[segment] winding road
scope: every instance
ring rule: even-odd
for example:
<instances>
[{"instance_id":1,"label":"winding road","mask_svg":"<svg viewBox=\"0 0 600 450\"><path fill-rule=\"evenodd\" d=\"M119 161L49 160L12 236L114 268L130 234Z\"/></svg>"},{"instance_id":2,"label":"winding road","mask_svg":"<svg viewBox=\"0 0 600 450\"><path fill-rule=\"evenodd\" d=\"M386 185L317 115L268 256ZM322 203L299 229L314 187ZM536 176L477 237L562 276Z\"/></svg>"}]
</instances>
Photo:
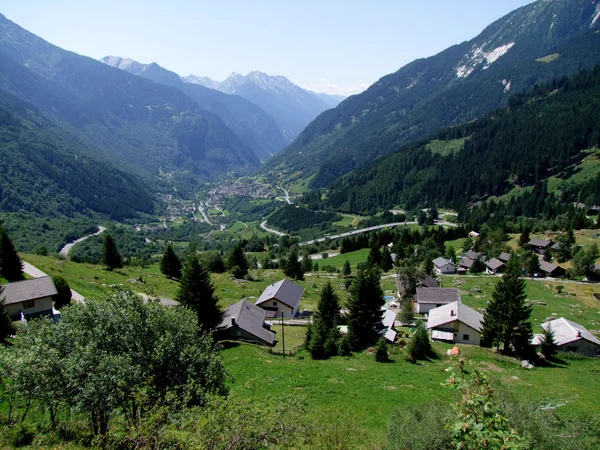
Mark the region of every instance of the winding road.
<instances>
[{"instance_id":1,"label":"winding road","mask_svg":"<svg viewBox=\"0 0 600 450\"><path fill-rule=\"evenodd\" d=\"M212 225L212 224L208 218L204 210L204 206L203 202L200 202L198 208L200 212L207 224Z\"/></svg>"},{"instance_id":2,"label":"winding road","mask_svg":"<svg viewBox=\"0 0 600 450\"><path fill-rule=\"evenodd\" d=\"M40 278L48 276L47 274L31 264L25 261L22 261L23 272L28 275L34 278ZM85 302L83 295L71 289L71 299L76 302L84 304Z\"/></svg>"},{"instance_id":3,"label":"winding road","mask_svg":"<svg viewBox=\"0 0 600 450\"><path fill-rule=\"evenodd\" d=\"M292 203L290 199L289 192L289 191L282 187L280 187L284 193L285 195L285 199L287 203L291 205Z\"/></svg>"},{"instance_id":4,"label":"winding road","mask_svg":"<svg viewBox=\"0 0 600 450\"><path fill-rule=\"evenodd\" d=\"M79 243L91 237L102 233L105 229L105 227L98 225L98 231L92 234L87 235L80 238L67 244L60 250L59 255L65 257L63 258L68 259L68 254L72 247L78 243Z\"/></svg>"},{"instance_id":5,"label":"winding road","mask_svg":"<svg viewBox=\"0 0 600 450\"><path fill-rule=\"evenodd\" d=\"M266 226L267 220L264 220L264 221L260 223L260 227L264 230L271 233L275 234L279 236L285 236L286 234L282 232L269 228Z\"/></svg>"}]
</instances>

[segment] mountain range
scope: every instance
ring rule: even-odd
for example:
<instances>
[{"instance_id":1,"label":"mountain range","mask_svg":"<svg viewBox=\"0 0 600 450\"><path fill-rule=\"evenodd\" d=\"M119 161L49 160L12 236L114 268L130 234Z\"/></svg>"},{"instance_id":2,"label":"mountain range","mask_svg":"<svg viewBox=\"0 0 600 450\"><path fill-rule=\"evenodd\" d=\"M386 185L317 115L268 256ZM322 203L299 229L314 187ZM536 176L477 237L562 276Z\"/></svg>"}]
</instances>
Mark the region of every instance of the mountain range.
<instances>
[{"instance_id":1,"label":"mountain range","mask_svg":"<svg viewBox=\"0 0 600 450\"><path fill-rule=\"evenodd\" d=\"M301 171L305 179L311 177L311 188L324 187L339 177L375 159L393 152L404 144L432 133L440 128L473 120L496 108L506 105L511 95L531 89L535 84L592 67L600 61L600 0L539 0L512 12L488 26L480 35L471 40L451 47L434 56L413 61L394 73L383 77L362 93L348 98L335 108L327 111L314 120L285 150L267 162L263 170L293 173Z\"/></svg>"}]
</instances>

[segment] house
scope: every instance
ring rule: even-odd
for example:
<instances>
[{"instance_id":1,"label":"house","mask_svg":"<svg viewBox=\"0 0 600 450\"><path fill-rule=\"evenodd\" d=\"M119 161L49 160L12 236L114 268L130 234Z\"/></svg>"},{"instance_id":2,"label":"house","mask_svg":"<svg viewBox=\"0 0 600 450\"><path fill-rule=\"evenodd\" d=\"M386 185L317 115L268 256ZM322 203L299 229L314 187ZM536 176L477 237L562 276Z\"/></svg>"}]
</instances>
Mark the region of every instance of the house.
<instances>
[{"instance_id":1,"label":"house","mask_svg":"<svg viewBox=\"0 0 600 450\"><path fill-rule=\"evenodd\" d=\"M415 312L421 314L426 314L433 309L453 302L460 301L460 294L458 289L454 288L417 288L415 308Z\"/></svg>"},{"instance_id":2,"label":"house","mask_svg":"<svg viewBox=\"0 0 600 450\"><path fill-rule=\"evenodd\" d=\"M417 287L440 287L436 279L430 275L426 275L417 285ZM398 298L401 298L406 289L404 285L400 276L396 276L396 280L397 294Z\"/></svg>"},{"instance_id":3,"label":"house","mask_svg":"<svg viewBox=\"0 0 600 450\"><path fill-rule=\"evenodd\" d=\"M29 319L44 316L53 316L53 301L52 297L56 295L57 291L51 276L44 277L14 282L3 286L4 307L9 317L13 320L17 320L21 318Z\"/></svg>"},{"instance_id":4,"label":"house","mask_svg":"<svg viewBox=\"0 0 600 450\"><path fill-rule=\"evenodd\" d=\"M219 339L224 339L237 340L254 343L261 345L274 346L276 341L274 332L270 331L270 325L265 321L267 312L255 305L245 300L241 301L228 307L224 312L223 318L217 333Z\"/></svg>"},{"instance_id":5,"label":"house","mask_svg":"<svg viewBox=\"0 0 600 450\"><path fill-rule=\"evenodd\" d=\"M557 278L555 277L563 277L565 274L565 270L561 267L559 265L542 260L539 261L540 270L545 276Z\"/></svg>"},{"instance_id":6,"label":"house","mask_svg":"<svg viewBox=\"0 0 600 450\"><path fill-rule=\"evenodd\" d=\"M429 313L427 328L431 330L431 334L432 340L444 341L454 343L480 345L480 334L482 327L483 315L465 305L459 300L431 310Z\"/></svg>"},{"instance_id":7,"label":"house","mask_svg":"<svg viewBox=\"0 0 600 450\"><path fill-rule=\"evenodd\" d=\"M495 274L503 272L505 268L505 263L500 260L496 258L491 259L485 263L486 267L486 273L491 274Z\"/></svg>"},{"instance_id":8,"label":"house","mask_svg":"<svg viewBox=\"0 0 600 450\"><path fill-rule=\"evenodd\" d=\"M472 259L464 255L459 263L459 270L463 272L470 270L475 260Z\"/></svg>"},{"instance_id":9,"label":"house","mask_svg":"<svg viewBox=\"0 0 600 450\"><path fill-rule=\"evenodd\" d=\"M554 333L555 339L560 351L576 352L586 356L600 356L600 340L590 333L587 329L580 325L562 317L548 322L542 323L542 327L546 330L550 327ZM534 345L539 345L542 339L542 334L535 334L531 343Z\"/></svg>"},{"instance_id":10,"label":"house","mask_svg":"<svg viewBox=\"0 0 600 450\"><path fill-rule=\"evenodd\" d=\"M463 256L472 260L476 260L483 257L484 256L482 252L477 252L473 250L470 250L463 255Z\"/></svg>"},{"instance_id":11,"label":"house","mask_svg":"<svg viewBox=\"0 0 600 450\"><path fill-rule=\"evenodd\" d=\"M539 239L534 238L530 240L528 244L531 250L536 253L544 255L543 254L553 245L552 241Z\"/></svg>"},{"instance_id":12,"label":"house","mask_svg":"<svg viewBox=\"0 0 600 450\"><path fill-rule=\"evenodd\" d=\"M384 337L389 341L393 343L396 338L396 332L393 327L396 319L396 313L386 308L382 308L382 322L385 328L383 332Z\"/></svg>"},{"instance_id":13,"label":"house","mask_svg":"<svg viewBox=\"0 0 600 450\"><path fill-rule=\"evenodd\" d=\"M300 303L300 299L304 292L304 288L286 279L273 284L269 285L263 292L256 302L256 305L268 312L267 317L280 317L291 318L295 316L298 311Z\"/></svg>"},{"instance_id":14,"label":"house","mask_svg":"<svg viewBox=\"0 0 600 450\"><path fill-rule=\"evenodd\" d=\"M436 272L440 274L453 274L457 273L457 267L451 260L441 257L439 257L433 260L434 267Z\"/></svg>"},{"instance_id":15,"label":"house","mask_svg":"<svg viewBox=\"0 0 600 450\"><path fill-rule=\"evenodd\" d=\"M469 233L469 237L471 237L475 238L479 237L480 234L478 232L472 231L470 232Z\"/></svg>"},{"instance_id":16,"label":"house","mask_svg":"<svg viewBox=\"0 0 600 450\"><path fill-rule=\"evenodd\" d=\"M506 252L502 252L498 257L497 259L498 259L506 264L510 259L511 258L511 254Z\"/></svg>"}]
</instances>

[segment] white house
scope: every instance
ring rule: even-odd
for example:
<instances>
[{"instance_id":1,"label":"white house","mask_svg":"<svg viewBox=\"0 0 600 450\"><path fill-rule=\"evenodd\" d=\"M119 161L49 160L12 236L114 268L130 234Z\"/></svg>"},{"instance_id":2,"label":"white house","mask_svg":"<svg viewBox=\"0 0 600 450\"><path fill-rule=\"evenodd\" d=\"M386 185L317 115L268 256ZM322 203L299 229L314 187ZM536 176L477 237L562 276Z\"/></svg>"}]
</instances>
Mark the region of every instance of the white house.
<instances>
[{"instance_id":1,"label":"white house","mask_svg":"<svg viewBox=\"0 0 600 450\"><path fill-rule=\"evenodd\" d=\"M429 313L427 328L431 330L431 334L432 340L444 341L448 342L465 344L480 345L480 334L482 326L483 315L465 305L460 300L431 310Z\"/></svg>"},{"instance_id":2,"label":"white house","mask_svg":"<svg viewBox=\"0 0 600 450\"><path fill-rule=\"evenodd\" d=\"M256 302L256 305L267 311L267 317L280 317L291 318L295 316L298 311L300 303L300 299L305 289L289 280L285 279L273 284L269 285L263 292Z\"/></svg>"},{"instance_id":3,"label":"white house","mask_svg":"<svg viewBox=\"0 0 600 450\"><path fill-rule=\"evenodd\" d=\"M561 317L561 318L546 322L541 325L545 330L551 328L555 336L555 340L558 345L560 351L576 352L588 356L600 356L600 340L593 335L583 326ZM535 334L531 343L534 345L539 345L542 338L542 334Z\"/></svg>"},{"instance_id":4,"label":"white house","mask_svg":"<svg viewBox=\"0 0 600 450\"><path fill-rule=\"evenodd\" d=\"M421 314L427 314L431 310L449 303L460 301L460 293L458 289L454 288L427 288L423 287L421 288L417 288L416 293L415 312Z\"/></svg>"},{"instance_id":5,"label":"white house","mask_svg":"<svg viewBox=\"0 0 600 450\"><path fill-rule=\"evenodd\" d=\"M436 272L440 274L453 274L457 273L457 267L451 260L441 257L439 257L433 260L434 267Z\"/></svg>"},{"instance_id":6,"label":"white house","mask_svg":"<svg viewBox=\"0 0 600 450\"><path fill-rule=\"evenodd\" d=\"M45 315L49 316L53 315L52 297L56 295L57 291L52 279L49 275L44 277L14 282L3 286L3 291L1 295L4 299L4 307L9 317L13 320L17 320L21 318L21 312L24 318L29 319Z\"/></svg>"}]
</instances>

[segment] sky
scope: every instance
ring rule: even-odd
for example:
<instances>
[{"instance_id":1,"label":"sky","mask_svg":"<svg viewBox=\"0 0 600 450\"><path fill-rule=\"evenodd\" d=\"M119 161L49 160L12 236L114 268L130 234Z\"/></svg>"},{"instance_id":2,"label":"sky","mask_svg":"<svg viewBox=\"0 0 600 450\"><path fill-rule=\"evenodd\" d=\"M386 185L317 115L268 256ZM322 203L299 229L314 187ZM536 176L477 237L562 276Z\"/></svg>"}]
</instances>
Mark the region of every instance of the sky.
<instances>
[{"instance_id":1,"label":"sky","mask_svg":"<svg viewBox=\"0 0 600 450\"><path fill-rule=\"evenodd\" d=\"M183 76L192 74L222 81L233 72L244 74L256 70L273 75L283 75L298 85L315 91L346 96L360 92L385 75L393 72L415 59L431 56L450 46L473 38L492 22L513 10L532 2L526 0L247 0L2 0L0 13L29 31L62 48L97 59L107 55L127 57L143 63L154 62Z\"/></svg>"}]
</instances>

